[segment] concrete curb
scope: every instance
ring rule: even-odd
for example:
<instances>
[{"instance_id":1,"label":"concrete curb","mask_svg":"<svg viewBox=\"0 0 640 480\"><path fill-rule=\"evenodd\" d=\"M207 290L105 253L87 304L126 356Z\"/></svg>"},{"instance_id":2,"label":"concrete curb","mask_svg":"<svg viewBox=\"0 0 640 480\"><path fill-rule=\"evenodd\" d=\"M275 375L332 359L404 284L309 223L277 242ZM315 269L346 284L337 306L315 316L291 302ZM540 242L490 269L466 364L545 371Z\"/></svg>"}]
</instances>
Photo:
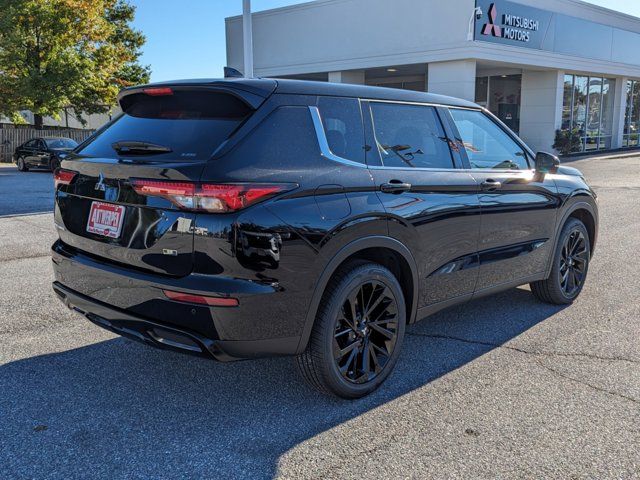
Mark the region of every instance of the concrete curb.
<instances>
[{"instance_id":1,"label":"concrete curb","mask_svg":"<svg viewBox=\"0 0 640 480\"><path fill-rule=\"evenodd\" d=\"M639 157L640 159L640 151L634 151L636 152L622 153L617 152L610 154L592 156L584 155L586 156L566 157L560 157L561 163L571 163L576 161L589 160L599 160L622 159L628 158Z\"/></svg>"}]
</instances>

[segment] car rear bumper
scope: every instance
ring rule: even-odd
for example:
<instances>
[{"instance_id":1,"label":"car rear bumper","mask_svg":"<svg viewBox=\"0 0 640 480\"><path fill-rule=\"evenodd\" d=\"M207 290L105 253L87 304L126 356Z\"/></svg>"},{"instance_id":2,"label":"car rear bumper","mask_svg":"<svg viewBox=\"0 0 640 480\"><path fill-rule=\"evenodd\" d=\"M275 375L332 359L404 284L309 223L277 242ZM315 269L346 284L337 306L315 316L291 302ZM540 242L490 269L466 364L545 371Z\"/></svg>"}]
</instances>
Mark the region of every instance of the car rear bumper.
<instances>
[{"instance_id":1,"label":"car rear bumper","mask_svg":"<svg viewBox=\"0 0 640 480\"><path fill-rule=\"evenodd\" d=\"M257 305L265 306L274 290L271 286L212 276L192 275L180 278L164 277L101 262L72 249L58 241L51 249L55 279L53 289L65 304L97 325L118 334L152 346L225 361L266 356L295 354L301 336L287 337L269 334L269 322L258 311ZM232 308L212 307L173 301L164 296L163 289L199 295L230 294L240 299L240 306ZM243 330L234 329L234 322L243 324Z\"/></svg>"},{"instance_id":2,"label":"car rear bumper","mask_svg":"<svg viewBox=\"0 0 640 480\"><path fill-rule=\"evenodd\" d=\"M90 298L66 287L58 282L53 282L54 291L65 305L72 310L82 315L98 326L125 337L159 348L179 351L185 353L209 357L220 360L229 360L228 356L218 346L219 341L182 329L178 329L144 319Z\"/></svg>"}]
</instances>

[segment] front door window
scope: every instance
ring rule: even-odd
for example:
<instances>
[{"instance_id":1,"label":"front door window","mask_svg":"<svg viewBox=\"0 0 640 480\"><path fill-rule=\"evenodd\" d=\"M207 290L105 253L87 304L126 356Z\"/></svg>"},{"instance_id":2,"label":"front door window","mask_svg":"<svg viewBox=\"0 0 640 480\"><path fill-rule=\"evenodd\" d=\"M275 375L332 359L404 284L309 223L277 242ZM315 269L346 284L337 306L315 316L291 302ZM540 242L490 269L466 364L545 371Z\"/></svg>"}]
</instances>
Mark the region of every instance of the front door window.
<instances>
[{"instance_id":1,"label":"front door window","mask_svg":"<svg viewBox=\"0 0 640 480\"><path fill-rule=\"evenodd\" d=\"M451 113L462 140L472 169L492 169L515 170L525 170L530 168L524 150L493 121L481 111L473 110L451 109Z\"/></svg>"}]
</instances>

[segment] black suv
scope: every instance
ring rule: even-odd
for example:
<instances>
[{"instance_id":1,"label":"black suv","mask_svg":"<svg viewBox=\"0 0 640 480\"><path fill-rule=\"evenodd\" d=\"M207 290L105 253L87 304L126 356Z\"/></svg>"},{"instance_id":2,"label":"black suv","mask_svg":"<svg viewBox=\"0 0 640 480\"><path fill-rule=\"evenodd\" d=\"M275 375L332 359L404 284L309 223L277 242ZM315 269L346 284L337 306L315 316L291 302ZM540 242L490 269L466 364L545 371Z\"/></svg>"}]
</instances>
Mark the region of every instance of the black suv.
<instances>
[{"instance_id":1,"label":"black suv","mask_svg":"<svg viewBox=\"0 0 640 480\"><path fill-rule=\"evenodd\" d=\"M53 247L54 289L64 303L99 326L150 345L222 360L294 354L302 376L321 391L352 399L368 394L382 383L396 364L407 325L448 306L527 283L537 298L555 304L570 304L582 290L597 235L598 216L595 195L577 169L559 166L557 158L543 153L536 155L491 114L471 102L423 93L349 85L274 79L231 79L175 82L126 89L118 97L124 113L78 147L56 172L55 221L60 237Z\"/></svg>"},{"instance_id":2,"label":"black suv","mask_svg":"<svg viewBox=\"0 0 640 480\"><path fill-rule=\"evenodd\" d=\"M78 146L78 143L71 139L63 137L41 137L32 139L17 147L14 153L13 159L17 166L19 171L27 171L31 168L44 168L54 170L59 167L61 162L74 148Z\"/></svg>"}]
</instances>

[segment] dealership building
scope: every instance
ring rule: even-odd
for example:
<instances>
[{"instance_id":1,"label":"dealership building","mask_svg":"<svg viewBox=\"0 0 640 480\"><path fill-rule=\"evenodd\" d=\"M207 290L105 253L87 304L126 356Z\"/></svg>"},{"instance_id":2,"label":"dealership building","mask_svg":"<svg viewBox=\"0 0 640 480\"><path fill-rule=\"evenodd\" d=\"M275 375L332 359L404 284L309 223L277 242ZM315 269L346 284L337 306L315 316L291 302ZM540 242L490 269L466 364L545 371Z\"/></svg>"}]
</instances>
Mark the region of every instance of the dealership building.
<instances>
[{"instance_id":1,"label":"dealership building","mask_svg":"<svg viewBox=\"0 0 640 480\"><path fill-rule=\"evenodd\" d=\"M579 148L586 151L638 147L640 131L640 19L577 0L449 0L318 0L311 2L252 14L255 76L293 78L382 86L432 92L472 100L492 111L536 150L551 150L557 130L570 131L581 140ZM243 65L242 17L226 18L227 56L228 65L242 71Z\"/></svg>"}]
</instances>

